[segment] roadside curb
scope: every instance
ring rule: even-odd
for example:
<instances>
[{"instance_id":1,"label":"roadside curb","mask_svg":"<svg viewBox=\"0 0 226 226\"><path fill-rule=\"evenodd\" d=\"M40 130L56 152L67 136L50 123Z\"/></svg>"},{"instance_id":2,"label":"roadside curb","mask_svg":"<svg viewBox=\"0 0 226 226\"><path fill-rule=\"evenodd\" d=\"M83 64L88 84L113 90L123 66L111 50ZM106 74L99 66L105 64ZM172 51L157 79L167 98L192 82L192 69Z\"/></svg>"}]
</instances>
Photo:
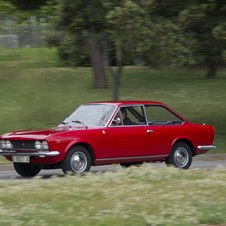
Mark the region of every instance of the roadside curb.
<instances>
[{"instance_id":1,"label":"roadside curb","mask_svg":"<svg viewBox=\"0 0 226 226\"><path fill-rule=\"evenodd\" d=\"M14 171L14 169L13 164L2 164L4 165L0 165L0 172L3 171Z\"/></svg>"},{"instance_id":2,"label":"roadside curb","mask_svg":"<svg viewBox=\"0 0 226 226\"><path fill-rule=\"evenodd\" d=\"M193 156L193 161L215 161L226 160L226 154L205 154L201 155L198 155L194 157ZM3 171L14 171L14 169L13 164L2 164L4 165L0 165L0 172Z\"/></svg>"},{"instance_id":3,"label":"roadside curb","mask_svg":"<svg viewBox=\"0 0 226 226\"><path fill-rule=\"evenodd\" d=\"M226 154L205 154L201 155L198 155L194 157L193 156L193 161L215 161L226 160Z\"/></svg>"}]
</instances>

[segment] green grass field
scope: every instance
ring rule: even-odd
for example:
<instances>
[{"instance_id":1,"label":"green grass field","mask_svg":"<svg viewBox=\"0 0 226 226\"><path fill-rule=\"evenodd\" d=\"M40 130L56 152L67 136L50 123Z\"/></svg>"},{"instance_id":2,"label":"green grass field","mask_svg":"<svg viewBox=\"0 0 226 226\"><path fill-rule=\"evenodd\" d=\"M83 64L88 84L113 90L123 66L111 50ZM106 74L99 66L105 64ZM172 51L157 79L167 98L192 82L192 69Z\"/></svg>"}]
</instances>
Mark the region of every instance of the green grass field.
<instances>
[{"instance_id":1,"label":"green grass field","mask_svg":"<svg viewBox=\"0 0 226 226\"><path fill-rule=\"evenodd\" d=\"M32 180L20 182L0 183L0 225L8 226L17 225L68 225L87 226L91 225L106 226L118 225L139 226L199 226L226 225L226 212L225 199L226 173L225 169L207 170L200 170L196 169L184 170L172 168L152 168L152 163L143 168L131 168L115 172L95 173L88 173L84 175L53 177L47 180L37 177ZM53 65L57 62L56 49L43 49L47 54L45 58L50 64L44 68L40 68L38 48L17 50L17 60L13 61L11 50L0 51L0 134L12 131L35 128L44 128L56 126L77 108L80 104L95 101L106 101L112 99L112 89L99 89L93 88L92 68L57 68ZM145 67L124 67L120 85L120 100L147 100L164 102L191 122L209 124L215 126L216 134L214 143L219 147L208 153L226 153L226 121L225 117L226 107L226 72L221 69L216 79L207 80L203 78L206 73L205 69L153 70ZM0 156L0 164L10 163ZM113 81L108 74L110 88Z\"/></svg>"},{"instance_id":2,"label":"green grass field","mask_svg":"<svg viewBox=\"0 0 226 226\"><path fill-rule=\"evenodd\" d=\"M12 61L17 61L28 62L27 67L29 67L29 62L36 61L38 61L39 63L40 59L41 59L45 61L58 61L57 54L57 49L55 48L47 48L43 47L45 48L24 48L12 49L0 48L0 62L4 62L9 63Z\"/></svg>"},{"instance_id":3,"label":"green grass field","mask_svg":"<svg viewBox=\"0 0 226 226\"><path fill-rule=\"evenodd\" d=\"M0 183L0 224L5 226L20 225L34 226L39 225L53 226L57 225L78 226L112 226L116 225L121 226L194 226L225 225L226 221L226 207L225 203L226 195L225 191L226 181L226 170L219 168L213 171L192 169L188 170L182 170L174 168L155 168L150 167L142 168L131 168L115 172L95 173L89 173L82 176L78 175L74 176L56 177L47 180L43 179L36 179L22 182Z\"/></svg>"},{"instance_id":4,"label":"green grass field","mask_svg":"<svg viewBox=\"0 0 226 226\"><path fill-rule=\"evenodd\" d=\"M46 68L24 69L8 66L14 63L18 65L23 64L25 68L29 68L30 61L36 61L38 65L38 49L31 48L16 50L19 61L6 61L8 56L12 50L8 50L0 51L1 64L6 66L0 70L0 132L2 134L11 131L35 128L44 128L56 126L74 111L80 104L95 101L106 101L112 99L112 89L98 89L93 87L92 68ZM215 143L219 148L208 153L226 153L226 121L225 117L226 107L226 73L222 68L216 79L204 79L206 69L155 70L144 67L127 66L123 68L123 71L120 84L120 100L147 100L163 102L172 108L193 123L206 123L214 126L216 131ZM47 49L43 49L46 54L45 59L55 62L57 61L56 53L56 49ZM108 74L109 87L111 87L112 79Z\"/></svg>"},{"instance_id":5,"label":"green grass field","mask_svg":"<svg viewBox=\"0 0 226 226\"><path fill-rule=\"evenodd\" d=\"M58 67L59 63L57 56L57 49L55 48L30 48L8 49L4 49L0 48L0 69L29 69L46 68Z\"/></svg>"}]
</instances>

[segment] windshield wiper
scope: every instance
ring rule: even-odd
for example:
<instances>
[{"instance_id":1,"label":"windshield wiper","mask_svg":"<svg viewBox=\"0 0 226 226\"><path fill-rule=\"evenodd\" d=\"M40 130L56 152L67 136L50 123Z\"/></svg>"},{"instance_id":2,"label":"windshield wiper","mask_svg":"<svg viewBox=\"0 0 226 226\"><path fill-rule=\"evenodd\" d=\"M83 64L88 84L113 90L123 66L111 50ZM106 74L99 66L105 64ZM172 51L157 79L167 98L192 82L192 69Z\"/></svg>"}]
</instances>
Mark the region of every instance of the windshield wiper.
<instances>
[{"instance_id":1,"label":"windshield wiper","mask_svg":"<svg viewBox=\"0 0 226 226\"><path fill-rule=\"evenodd\" d=\"M60 124L64 124L65 125L70 124L67 122L63 122L65 121L61 122Z\"/></svg>"},{"instance_id":2,"label":"windshield wiper","mask_svg":"<svg viewBox=\"0 0 226 226\"><path fill-rule=\"evenodd\" d=\"M74 121L71 122L82 124L80 125L83 125L87 130L88 127L85 123L78 120Z\"/></svg>"},{"instance_id":3,"label":"windshield wiper","mask_svg":"<svg viewBox=\"0 0 226 226\"><path fill-rule=\"evenodd\" d=\"M70 127L71 127L68 122L64 122L64 121L59 124L62 125L60 124L66 125Z\"/></svg>"}]
</instances>

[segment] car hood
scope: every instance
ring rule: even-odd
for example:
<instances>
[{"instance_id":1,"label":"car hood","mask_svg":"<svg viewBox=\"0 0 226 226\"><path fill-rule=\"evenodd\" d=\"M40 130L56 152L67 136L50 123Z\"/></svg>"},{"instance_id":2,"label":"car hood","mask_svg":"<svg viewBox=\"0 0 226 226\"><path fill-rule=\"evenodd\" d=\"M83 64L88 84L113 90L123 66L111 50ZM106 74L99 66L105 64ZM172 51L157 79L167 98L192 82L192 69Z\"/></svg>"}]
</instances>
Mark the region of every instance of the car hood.
<instances>
[{"instance_id":1,"label":"car hood","mask_svg":"<svg viewBox=\"0 0 226 226\"><path fill-rule=\"evenodd\" d=\"M1 138L6 139L44 139L49 136L53 134L74 130L83 130L87 128L83 127L72 127L67 126L63 127L57 127L48 129L44 129L26 130L18 131L5 134L1 136Z\"/></svg>"}]
</instances>

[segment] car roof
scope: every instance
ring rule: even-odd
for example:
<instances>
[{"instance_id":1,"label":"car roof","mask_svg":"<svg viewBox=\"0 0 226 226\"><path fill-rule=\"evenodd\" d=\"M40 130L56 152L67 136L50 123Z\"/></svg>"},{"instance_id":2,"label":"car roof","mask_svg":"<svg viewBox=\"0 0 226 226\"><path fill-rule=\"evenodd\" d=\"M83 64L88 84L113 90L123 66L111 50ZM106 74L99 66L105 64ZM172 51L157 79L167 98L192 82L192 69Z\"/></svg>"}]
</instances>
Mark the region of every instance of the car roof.
<instances>
[{"instance_id":1,"label":"car roof","mask_svg":"<svg viewBox=\"0 0 226 226\"><path fill-rule=\"evenodd\" d=\"M135 105L139 104L150 105L161 105L165 107L182 119L189 123L191 123L183 117L172 109L163 103L159 102L149 101L103 101L101 102L97 102L85 103L88 104L108 104L117 105L115 106L119 107L123 105Z\"/></svg>"},{"instance_id":2,"label":"car roof","mask_svg":"<svg viewBox=\"0 0 226 226\"><path fill-rule=\"evenodd\" d=\"M151 104L164 105L163 103L151 101L104 101L102 102L96 102L86 103L89 104L113 104L119 106L124 105L128 105L143 104Z\"/></svg>"}]
</instances>

